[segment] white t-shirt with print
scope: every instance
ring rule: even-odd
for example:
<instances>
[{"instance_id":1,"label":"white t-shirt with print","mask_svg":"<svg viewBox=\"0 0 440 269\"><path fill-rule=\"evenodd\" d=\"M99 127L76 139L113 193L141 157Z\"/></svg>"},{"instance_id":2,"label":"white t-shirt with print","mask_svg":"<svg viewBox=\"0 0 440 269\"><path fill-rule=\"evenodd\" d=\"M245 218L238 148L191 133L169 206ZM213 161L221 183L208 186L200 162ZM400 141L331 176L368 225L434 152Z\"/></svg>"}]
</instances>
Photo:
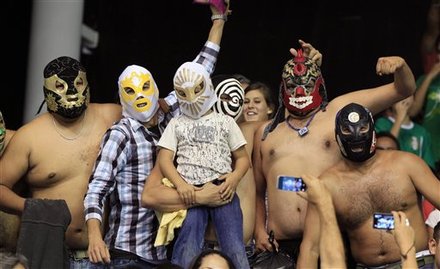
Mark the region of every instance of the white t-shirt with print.
<instances>
[{"instance_id":1,"label":"white t-shirt with print","mask_svg":"<svg viewBox=\"0 0 440 269\"><path fill-rule=\"evenodd\" d=\"M232 171L231 163L232 165L231 153L247 143L238 125L232 117L225 115L213 112L198 119L193 119L183 115L172 119L169 123L161 137L158 146L171 150L177 157L177 170L184 180L188 183L193 185L204 184Z\"/></svg>"}]
</instances>

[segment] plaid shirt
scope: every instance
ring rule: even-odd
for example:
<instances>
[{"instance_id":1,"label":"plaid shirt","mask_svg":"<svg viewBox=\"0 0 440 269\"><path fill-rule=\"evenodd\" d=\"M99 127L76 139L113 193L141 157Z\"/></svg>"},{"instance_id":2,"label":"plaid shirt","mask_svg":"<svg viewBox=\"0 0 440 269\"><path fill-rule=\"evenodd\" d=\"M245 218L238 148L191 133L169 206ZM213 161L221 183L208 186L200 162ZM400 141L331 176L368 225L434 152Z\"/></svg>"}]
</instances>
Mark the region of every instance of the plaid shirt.
<instances>
[{"instance_id":1,"label":"plaid shirt","mask_svg":"<svg viewBox=\"0 0 440 269\"><path fill-rule=\"evenodd\" d=\"M166 249L162 247L154 248L154 242L158 228L158 222L153 210L141 207L141 196L146 178L150 173L155 163L157 143L160 135L147 129L139 122L130 118L123 118L109 129L104 136L101 145L101 149L95 164L84 202L86 220L94 218L102 222L103 210L106 199L109 199L110 214L109 219L109 229L104 239L110 249L119 249L133 253L150 262L166 260ZM219 49L217 45L208 41L205 45L195 61L204 65L208 70L213 71ZM172 118L180 113L174 90L164 99L170 107L169 113L165 114L159 109L158 127L161 133Z\"/></svg>"}]
</instances>

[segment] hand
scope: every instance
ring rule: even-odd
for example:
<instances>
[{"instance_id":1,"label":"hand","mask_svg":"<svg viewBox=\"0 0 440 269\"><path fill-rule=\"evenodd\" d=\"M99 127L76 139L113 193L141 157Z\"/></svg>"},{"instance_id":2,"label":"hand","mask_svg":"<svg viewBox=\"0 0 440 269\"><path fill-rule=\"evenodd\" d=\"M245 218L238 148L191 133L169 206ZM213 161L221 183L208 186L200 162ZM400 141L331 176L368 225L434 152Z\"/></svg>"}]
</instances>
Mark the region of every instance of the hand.
<instances>
[{"instance_id":1,"label":"hand","mask_svg":"<svg viewBox=\"0 0 440 269\"><path fill-rule=\"evenodd\" d=\"M310 175L303 175L302 178L308 189L304 192L297 192L297 195L307 200L311 203L317 205L324 203L328 203L329 199L331 202L331 195L329 191L326 187L324 183L318 178Z\"/></svg>"},{"instance_id":2,"label":"hand","mask_svg":"<svg viewBox=\"0 0 440 269\"><path fill-rule=\"evenodd\" d=\"M269 241L269 236L265 230L262 230L262 231L258 233L257 231L255 234L255 246L258 252L270 251L271 252L278 250L279 246L276 240L274 238L274 242L276 249L276 250L273 249L271 244Z\"/></svg>"},{"instance_id":3,"label":"hand","mask_svg":"<svg viewBox=\"0 0 440 269\"><path fill-rule=\"evenodd\" d=\"M206 206L211 207L215 207L223 205L228 203L229 201L223 199L222 200L220 191L221 187L214 184L210 182L207 182L203 187L198 190L196 190L196 202L197 204Z\"/></svg>"},{"instance_id":4,"label":"hand","mask_svg":"<svg viewBox=\"0 0 440 269\"><path fill-rule=\"evenodd\" d=\"M219 186L221 186L221 190L220 191L222 199L226 201L231 202L235 193L239 180L240 179L236 179L233 177L233 173L228 173L230 174L226 174L219 177L219 180L224 180L224 182Z\"/></svg>"},{"instance_id":5,"label":"hand","mask_svg":"<svg viewBox=\"0 0 440 269\"><path fill-rule=\"evenodd\" d=\"M299 42L302 48L304 56L309 58L313 61L319 66L321 66L322 62L322 54L309 43L307 43L304 41L300 39ZM291 48L290 51L293 56L297 56L297 50L296 50L293 48Z\"/></svg>"},{"instance_id":6,"label":"hand","mask_svg":"<svg viewBox=\"0 0 440 269\"><path fill-rule=\"evenodd\" d=\"M410 225L409 221L405 213L401 211L392 211L394 218L394 230L392 231L395 240L400 250L402 256L405 258L411 248L415 247L415 234L414 230Z\"/></svg>"},{"instance_id":7,"label":"hand","mask_svg":"<svg viewBox=\"0 0 440 269\"><path fill-rule=\"evenodd\" d=\"M198 188L189 184L185 182L186 183L182 183L177 186L176 187L178 193L181 198L187 206L193 205L195 202L195 190L198 189Z\"/></svg>"},{"instance_id":8,"label":"hand","mask_svg":"<svg viewBox=\"0 0 440 269\"><path fill-rule=\"evenodd\" d=\"M429 72L426 76L427 77L429 77L433 79L439 75L440 73L440 62L438 62L434 65L433 66Z\"/></svg>"},{"instance_id":9,"label":"hand","mask_svg":"<svg viewBox=\"0 0 440 269\"><path fill-rule=\"evenodd\" d=\"M400 68L406 64L404 59L400 57L396 56L391 56L389 57L382 57L378 59L376 67L376 73L381 76L384 75L391 74L395 73L396 70Z\"/></svg>"},{"instance_id":10,"label":"hand","mask_svg":"<svg viewBox=\"0 0 440 269\"><path fill-rule=\"evenodd\" d=\"M224 3L225 1L226 7L225 12L223 14L227 16L231 14L232 12L233 11L229 9L230 7L230 0L225 0ZM214 15L222 14L220 10L217 9L214 4L212 4L211 3L210 8L213 16ZM224 0L220 0L218 1L222 1Z\"/></svg>"},{"instance_id":11,"label":"hand","mask_svg":"<svg viewBox=\"0 0 440 269\"><path fill-rule=\"evenodd\" d=\"M407 98L398 102L394 105L394 109L396 114L395 116L396 120L403 121L405 118L407 114L409 109L411 106L413 102L411 101ZM412 99L412 96L411 97Z\"/></svg>"},{"instance_id":12,"label":"hand","mask_svg":"<svg viewBox=\"0 0 440 269\"><path fill-rule=\"evenodd\" d=\"M89 242L88 251L89 258L92 263L110 263L110 255L109 250L102 238L98 237L91 237L93 238L89 238Z\"/></svg>"}]
</instances>

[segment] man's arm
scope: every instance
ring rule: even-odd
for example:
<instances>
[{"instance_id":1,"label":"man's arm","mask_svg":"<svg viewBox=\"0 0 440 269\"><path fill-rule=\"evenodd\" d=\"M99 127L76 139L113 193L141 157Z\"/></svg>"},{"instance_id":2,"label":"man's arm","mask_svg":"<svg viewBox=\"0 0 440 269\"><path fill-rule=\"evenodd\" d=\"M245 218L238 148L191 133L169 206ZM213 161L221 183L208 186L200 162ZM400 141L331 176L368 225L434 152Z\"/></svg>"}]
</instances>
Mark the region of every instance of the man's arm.
<instances>
[{"instance_id":1,"label":"man's arm","mask_svg":"<svg viewBox=\"0 0 440 269\"><path fill-rule=\"evenodd\" d=\"M23 177L25 176L28 171L29 167L31 167L29 159L31 152L31 147L32 143L36 143L39 141L32 141L33 136L29 134L33 133L30 125L25 125L17 131L9 142L0 160L0 209L8 213L20 215L24 211L25 198L18 196L12 189L15 184Z\"/></svg>"},{"instance_id":2,"label":"man's arm","mask_svg":"<svg viewBox=\"0 0 440 269\"><path fill-rule=\"evenodd\" d=\"M261 139L266 123L259 128L255 134L254 138L253 161L252 159L253 167L254 177L256 185L256 214L254 235L256 243L256 247L259 251L263 251L267 250L272 251L272 247L268 239L269 237L265 227L266 219L266 206L265 202L266 188L266 180L263 173L262 168L261 152L260 150L262 141Z\"/></svg>"},{"instance_id":3,"label":"man's arm","mask_svg":"<svg viewBox=\"0 0 440 269\"><path fill-rule=\"evenodd\" d=\"M161 172L157 163L156 163L146 181L142 195L142 206L144 207L151 208L157 211L166 212L171 212L189 208L181 199L176 189L163 185L161 181L164 177ZM201 190L196 190L195 194L196 204L194 205L200 205L211 206L213 207L222 205L228 202L223 200L220 193L220 187L211 183L206 183Z\"/></svg>"},{"instance_id":4,"label":"man's arm","mask_svg":"<svg viewBox=\"0 0 440 269\"><path fill-rule=\"evenodd\" d=\"M220 14L212 5L211 7L212 15L218 18L212 20L212 26L209 33L208 39L198 56L193 61L203 65L210 74L212 74L214 70L220 48L220 45L223 33L224 25L226 21L229 10L229 6L224 14Z\"/></svg>"},{"instance_id":5,"label":"man's arm","mask_svg":"<svg viewBox=\"0 0 440 269\"><path fill-rule=\"evenodd\" d=\"M104 207L106 196L115 189L116 183L116 175L118 168L126 166L126 158L120 158L127 154L127 141L130 139L125 136L125 132L117 128L112 128L107 131L103 137L101 143L101 149L92 173L90 179L87 192L84 201L84 210L89 243L88 248L88 252L91 262L96 263L101 262L110 263L110 254L106 245L103 239L101 228L104 221ZM120 148L121 150L115 151L114 148Z\"/></svg>"},{"instance_id":6,"label":"man's arm","mask_svg":"<svg viewBox=\"0 0 440 269\"><path fill-rule=\"evenodd\" d=\"M305 229L298 262L298 268L317 268L318 255L321 259L320 268L346 268L344 249L342 238L337 221L335 211L331 194L322 181L315 177L304 175L302 177L307 186L307 192L298 192L298 195L309 201L308 206L305 223Z\"/></svg>"},{"instance_id":7,"label":"man's arm","mask_svg":"<svg viewBox=\"0 0 440 269\"><path fill-rule=\"evenodd\" d=\"M408 220L405 213L401 211L395 212L397 211L392 211L394 219L395 227L393 231L394 238L399 248L401 257L402 269L418 268L416 258L415 237L415 233Z\"/></svg>"},{"instance_id":8,"label":"man's arm","mask_svg":"<svg viewBox=\"0 0 440 269\"><path fill-rule=\"evenodd\" d=\"M428 91L430 85L435 78L440 75L440 62L437 62L426 75L423 79L423 80L417 89L417 90L414 97L414 102L409 111L409 116L413 117L417 116L421 111L424 105L426 99L426 95Z\"/></svg>"},{"instance_id":9,"label":"man's arm","mask_svg":"<svg viewBox=\"0 0 440 269\"><path fill-rule=\"evenodd\" d=\"M416 155L414 154L403 152L398 152L402 157L395 162L400 164L402 168L406 170L407 175L409 176L418 192L419 192L430 202L437 208L440 208L440 198L439 194L440 186L440 182L425 161Z\"/></svg>"},{"instance_id":10,"label":"man's arm","mask_svg":"<svg viewBox=\"0 0 440 269\"><path fill-rule=\"evenodd\" d=\"M352 92L341 96L335 99L331 103L337 106L337 110L347 104L353 102L358 103L366 107L374 114L376 114L384 110L393 104L408 97L414 93L416 88L415 80L411 70L403 58L395 56L385 57L379 58L376 67L377 74L382 75L394 74L394 82L379 87Z\"/></svg>"}]
</instances>

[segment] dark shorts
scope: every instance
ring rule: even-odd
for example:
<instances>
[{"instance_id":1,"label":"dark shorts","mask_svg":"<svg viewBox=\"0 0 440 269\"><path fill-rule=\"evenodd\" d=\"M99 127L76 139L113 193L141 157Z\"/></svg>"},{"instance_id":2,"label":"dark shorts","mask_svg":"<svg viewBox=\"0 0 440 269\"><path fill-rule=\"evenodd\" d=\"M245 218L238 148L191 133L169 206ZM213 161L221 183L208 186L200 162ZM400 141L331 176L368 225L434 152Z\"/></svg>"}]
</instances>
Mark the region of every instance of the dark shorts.
<instances>
[{"instance_id":1,"label":"dark shorts","mask_svg":"<svg viewBox=\"0 0 440 269\"><path fill-rule=\"evenodd\" d=\"M280 250L289 255L295 262L296 264L299 254L300 247L302 240L302 238L297 238L299 239L293 239L277 240L279 246L279 250Z\"/></svg>"}]
</instances>

